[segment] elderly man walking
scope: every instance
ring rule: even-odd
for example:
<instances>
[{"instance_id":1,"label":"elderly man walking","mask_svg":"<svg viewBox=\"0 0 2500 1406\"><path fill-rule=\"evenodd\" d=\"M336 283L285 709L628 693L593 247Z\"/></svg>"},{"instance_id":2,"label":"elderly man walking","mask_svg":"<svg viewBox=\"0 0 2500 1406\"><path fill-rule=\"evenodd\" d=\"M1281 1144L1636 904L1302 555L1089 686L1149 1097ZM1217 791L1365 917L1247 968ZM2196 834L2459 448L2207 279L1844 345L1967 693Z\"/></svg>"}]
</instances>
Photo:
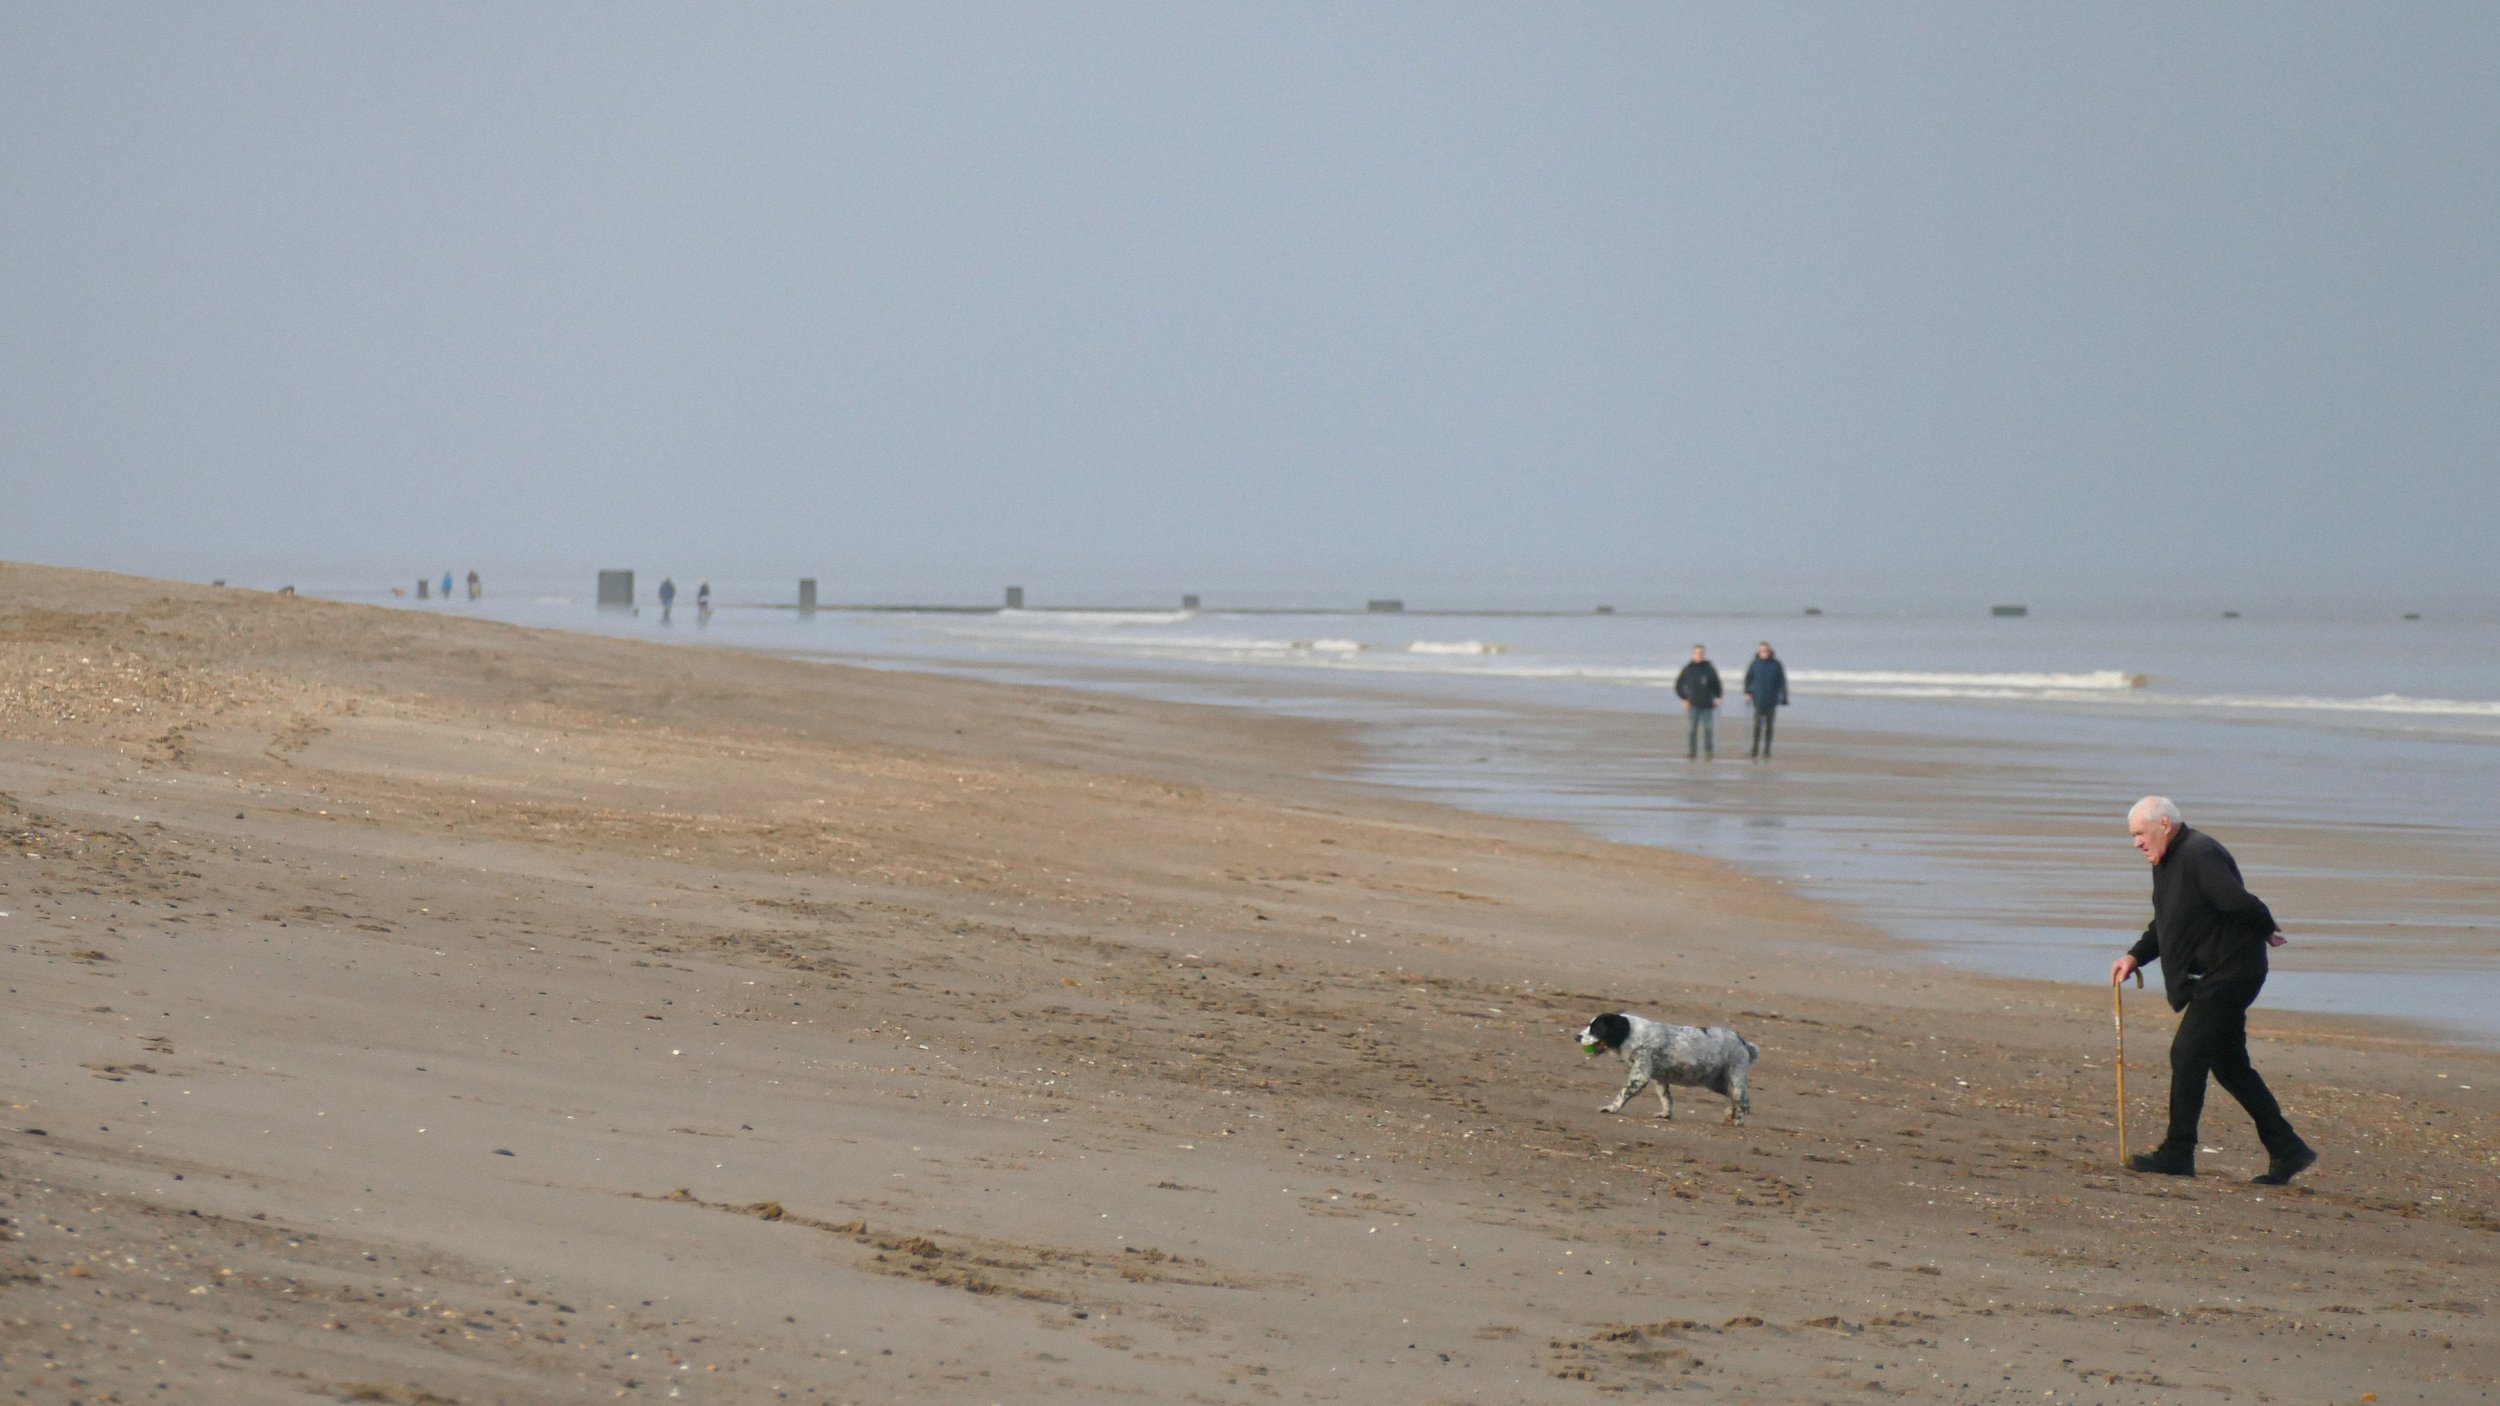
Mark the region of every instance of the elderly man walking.
<instances>
[{"instance_id":1,"label":"elderly man walking","mask_svg":"<svg viewBox=\"0 0 2500 1406\"><path fill-rule=\"evenodd\" d=\"M2235 860L2218 841L2185 825L2177 807L2165 797L2147 796L2131 809L2127 823L2135 844L2152 865L2153 920L2130 950L2111 965L2112 983L2159 960L2167 999L2183 1015L2171 1049L2172 1080L2167 1136L2157 1149L2128 1159L2133 1171L2192 1177L2208 1073L2246 1109L2269 1156L2267 1172L2252 1179L2260 1185L2284 1185L2318 1159L2292 1128L2247 1054L2246 1014L2268 975L2268 948L2284 941L2268 907L2246 889Z\"/></svg>"}]
</instances>

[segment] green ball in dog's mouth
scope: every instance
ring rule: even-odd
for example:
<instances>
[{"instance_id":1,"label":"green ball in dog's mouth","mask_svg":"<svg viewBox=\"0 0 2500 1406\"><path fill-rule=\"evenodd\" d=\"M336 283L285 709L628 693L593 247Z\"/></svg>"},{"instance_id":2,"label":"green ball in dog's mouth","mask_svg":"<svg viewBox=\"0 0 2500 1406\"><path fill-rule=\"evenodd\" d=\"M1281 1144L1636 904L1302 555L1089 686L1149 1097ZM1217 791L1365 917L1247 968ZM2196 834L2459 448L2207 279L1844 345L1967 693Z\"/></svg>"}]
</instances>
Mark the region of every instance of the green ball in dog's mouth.
<instances>
[{"instance_id":1,"label":"green ball in dog's mouth","mask_svg":"<svg viewBox=\"0 0 2500 1406\"><path fill-rule=\"evenodd\" d=\"M1597 1053L1603 1048L1601 1044L1591 1041L1580 1044L1585 1054L1593 1055Z\"/></svg>"}]
</instances>

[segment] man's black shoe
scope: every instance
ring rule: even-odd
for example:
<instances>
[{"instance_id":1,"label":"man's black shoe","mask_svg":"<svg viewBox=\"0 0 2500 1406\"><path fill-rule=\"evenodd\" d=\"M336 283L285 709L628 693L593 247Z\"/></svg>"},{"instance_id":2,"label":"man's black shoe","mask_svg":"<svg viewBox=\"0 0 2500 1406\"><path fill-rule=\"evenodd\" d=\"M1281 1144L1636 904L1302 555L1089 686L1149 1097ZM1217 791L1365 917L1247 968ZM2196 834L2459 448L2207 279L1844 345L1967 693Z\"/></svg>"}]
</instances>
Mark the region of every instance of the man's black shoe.
<instances>
[{"instance_id":1,"label":"man's black shoe","mask_svg":"<svg viewBox=\"0 0 2500 1406\"><path fill-rule=\"evenodd\" d=\"M2158 1149L2151 1153L2137 1154L2129 1158L2128 1165L2131 1170L2143 1173L2191 1177L2195 1175L2193 1152Z\"/></svg>"},{"instance_id":2,"label":"man's black shoe","mask_svg":"<svg viewBox=\"0 0 2500 1406\"><path fill-rule=\"evenodd\" d=\"M2289 1185L2293 1178L2316 1163L2318 1156L2314 1150L2305 1145L2290 1154L2270 1157L2268 1171L2251 1179L2253 1184L2269 1186Z\"/></svg>"}]
</instances>

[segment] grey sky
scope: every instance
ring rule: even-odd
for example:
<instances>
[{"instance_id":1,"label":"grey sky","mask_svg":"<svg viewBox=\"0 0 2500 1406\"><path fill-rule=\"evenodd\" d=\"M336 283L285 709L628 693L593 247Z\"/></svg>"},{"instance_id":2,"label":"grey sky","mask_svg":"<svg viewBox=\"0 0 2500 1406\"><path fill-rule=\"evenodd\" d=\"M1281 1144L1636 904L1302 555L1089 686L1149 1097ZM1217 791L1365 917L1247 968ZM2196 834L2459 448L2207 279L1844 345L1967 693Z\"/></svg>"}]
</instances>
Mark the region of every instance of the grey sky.
<instances>
[{"instance_id":1,"label":"grey sky","mask_svg":"<svg viewBox=\"0 0 2500 1406\"><path fill-rule=\"evenodd\" d=\"M734 576L1098 583L1246 590L1346 581L1448 597L1603 591L1609 598L1784 607L1809 598L2139 596L2164 559L2189 593L2472 599L2489 590L2500 495L2500 6L2075 5L118 5L20 2L0 10L0 556L176 574L395 579L470 564L507 577L613 562Z\"/></svg>"}]
</instances>

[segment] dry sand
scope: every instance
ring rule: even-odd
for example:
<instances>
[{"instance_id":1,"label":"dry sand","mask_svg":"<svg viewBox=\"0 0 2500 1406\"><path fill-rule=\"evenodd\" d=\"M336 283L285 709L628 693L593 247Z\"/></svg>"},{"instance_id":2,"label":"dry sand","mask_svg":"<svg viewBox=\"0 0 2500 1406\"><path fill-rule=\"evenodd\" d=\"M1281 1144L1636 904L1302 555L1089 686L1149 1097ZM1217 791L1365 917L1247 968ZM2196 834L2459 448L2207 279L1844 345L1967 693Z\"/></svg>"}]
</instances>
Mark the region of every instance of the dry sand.
<instances>
[{"instance_id":1,"label":"dry sand","mask_svg":"<svg viewBox=\"0 0 2500 1406\"><path fill-rule=\"evenodd\" d=\"M2357 1025L2258 1013L2259 1061L2326 1160L2289 1194L2244 1184L2263 1159L2238 1109L2217 1093L2194 1183L2114 1173L2108 991L1967 978L1920 965L1839 913L1709 862L1380 797L1338 781L1345 744L1321 726L30 567L0 567L0 1395L32 1401L1575 1401L1670 1391L1733 1401L2485 1401L2495 1396L2500 1060ZM1568 1040L1587 1015L1615 1008L1740 1027L1764 1048L1749 1127L1688 1091L1674 1120L1598 1114L1622 1075ZM2131 992L2134 1135L2157 1135L2168 1012Z\"/></svg>"}]
</instances>

